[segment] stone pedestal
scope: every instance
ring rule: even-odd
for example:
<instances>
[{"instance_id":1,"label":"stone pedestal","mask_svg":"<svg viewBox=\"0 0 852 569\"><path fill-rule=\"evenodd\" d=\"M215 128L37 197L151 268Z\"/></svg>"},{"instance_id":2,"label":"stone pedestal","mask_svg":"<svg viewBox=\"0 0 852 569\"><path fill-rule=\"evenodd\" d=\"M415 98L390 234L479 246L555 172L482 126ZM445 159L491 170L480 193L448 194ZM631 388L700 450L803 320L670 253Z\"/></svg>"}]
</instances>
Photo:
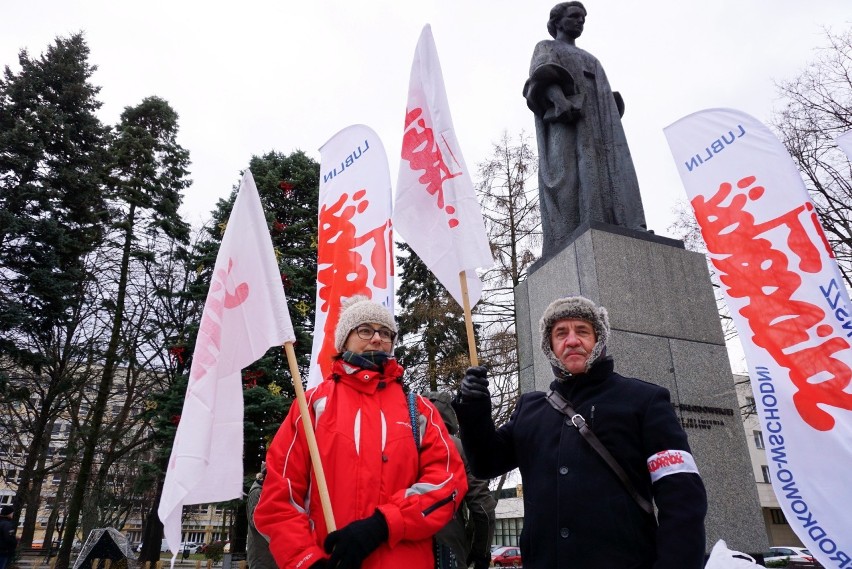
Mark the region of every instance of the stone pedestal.
<instances>
[{"instance_id":1,"label":"stone pedestal","mask_svg":"<svg viewBox=\"0 0 852 569\"><path fill-rule=\"evenodd\" d=\"M706 522L708 551L718 539L724 539L731 549L759 553L769 548L766 533L718 313L704 255L686 251L680 241L604 224L581 227L570 244L550 258L539 261L524 282L515 289L516 315L519 349L521 391L547 390L553 374L540 348L539 320L546 306L560 296L583 295L608 309L612 332L608 347L618 373L656 383L670 390L673 403L689 437L690 444L707 489L709 508Z\"/></svg>"}]
</instances>

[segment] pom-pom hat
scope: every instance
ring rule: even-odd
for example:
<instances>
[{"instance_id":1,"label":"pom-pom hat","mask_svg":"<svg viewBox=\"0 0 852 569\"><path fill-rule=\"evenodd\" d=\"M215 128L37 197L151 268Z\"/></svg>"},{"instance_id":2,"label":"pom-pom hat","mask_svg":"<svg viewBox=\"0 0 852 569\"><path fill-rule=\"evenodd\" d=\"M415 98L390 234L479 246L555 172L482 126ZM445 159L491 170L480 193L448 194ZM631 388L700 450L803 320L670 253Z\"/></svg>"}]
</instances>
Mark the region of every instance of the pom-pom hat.
<instances>
[{"instance_id":1,"label":"pom-pom hat","mask_svg":"<svg viewBox=\"0 0 852 569\"><path fill-rule=\"evenodd\" d=\"M372 323L379 324L386 327L396 334L397 330L396 322L390 312L383 306L362 295L356 295L343 301L341 305L341 312L335 332L335 347L338 352L343 352L346 340L350 332L361 324Z\"/></svg>"}]
</instances>

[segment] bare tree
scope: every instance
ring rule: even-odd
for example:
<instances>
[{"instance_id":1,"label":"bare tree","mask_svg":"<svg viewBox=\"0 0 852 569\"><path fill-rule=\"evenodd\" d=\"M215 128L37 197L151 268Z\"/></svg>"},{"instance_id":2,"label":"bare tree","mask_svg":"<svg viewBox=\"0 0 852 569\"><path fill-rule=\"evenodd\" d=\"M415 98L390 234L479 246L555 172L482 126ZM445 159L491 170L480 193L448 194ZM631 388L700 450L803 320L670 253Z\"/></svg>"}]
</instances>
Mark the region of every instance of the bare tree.
<instances>
[{"instance_id":1,"label":"bare tree","mask_svg":"<svg viewBox=\"0 0 852 569\"><path fill-rule=\"evenodd\" d=\"M775 113L771 123L801 171L825 232L834 252L847 287L852 286L852 168L847 158L834 142L836 136L852 128L852 27L841 33L825 30L826 45L818 49L816 57L793 79L777 83L777 88L784 102L783 108Z\"/></svg>"},{"instance_id":2,"label":"bare tree","mask_svg":"<svg viewBox=\"0 0 852 569\"><path fill-rule=\"evenodd\" d=\"M708 255L697 221L691 208L686 202L678 202L674 208L675 220L668 228L669 233L682 240L686 249ZM729 309L726 304L717 271L708 257L706 257L707 264L714 293L725 340L729 341L735 338L737 334Z\"/></svg>"},{"instance_id":3,"label":"bare tree","mask_svg":"<svg viewBox=\"0 0 852 569\"><path fill-rule=\"evenodd\" d=\"M495 265L483 274L483 290L482 299L476 308L477 319L482 331L480 335L481 359L487 363L494 397L495 421L498 425L504 423L513 409L518 395L518 378L519 368L515 322L514 288L524 279L530 266L539 256L541 244L541 235L537 188L529 185L529 179L536 179L537 160L528 138L522 133L513 140L505 131L500 140L493 144L491 156L479 164L479 182L477 188Z\"/></svg>"}]
</instances>

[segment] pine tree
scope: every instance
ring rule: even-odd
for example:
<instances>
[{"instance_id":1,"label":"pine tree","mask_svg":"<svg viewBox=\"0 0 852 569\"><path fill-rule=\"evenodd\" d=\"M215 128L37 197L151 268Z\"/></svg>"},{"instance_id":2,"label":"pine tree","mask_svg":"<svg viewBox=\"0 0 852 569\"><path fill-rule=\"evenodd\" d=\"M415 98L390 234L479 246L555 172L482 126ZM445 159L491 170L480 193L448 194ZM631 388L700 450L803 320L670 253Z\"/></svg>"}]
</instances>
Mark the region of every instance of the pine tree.
<instances>
[{"instance_id":1,"label":"pine tree","mask_svg":"<svg viewBox=\"0 0 852 569\"><path fill-rule=\"evenodd\" d=\"M249 164L267 220L296 337L295 350L301 375L306 379L309 365L314 317L317 266L316 261L319 176L319 164L299 150L289 155L273 151L253 157ZM243 457L247 491L265 456L267 446L287 412L295 394L286 357L281 347L273 347L261 358L243 371L244 395L244 446ZM206 295L216 258L238 190L236 184L229 198L218 202L205 237L198 247L198 279L192 290L199 299ZM244 551L245 529L245 511L242 503L229 502L226 506L236 508L235 526L232 538L232 552ZM191 360L197 328L188 336L185 357ZM182 402L183 393L178 386L173 395ZM161 426L170 430L169 422L161 420ZM173 404L165 404L163 409L176 409Z\"/></svg>"},{"instance_id":2,"label":"pine tree","mask_svg":"<svg viewBox=\"0 0 852 569\"><path fill-rule=\"evenodd\" d=\"M21 539L24 546L30 545L36 520L44 460L50 440L50 427L68 403L65 396L77 390L86 373L78 368L89 358L95 337L84 323L92 307L89 302L95 271L90 257L103 241L106 210L104 191L108 163L107 146L109 132L94 115L101 103L96 98L99 88L89 82L96 68L88 63L89 50L81 33L56 40L39 59L31 58L25 50L19 53L20 72L15 73L7 66L0 84L0 267L0 361L12 364L13 378L7 374L7 388L22 386L18 401L3 398L9 412L16 403L30 408L18 429L28 434L27 454L21 469L24 473L16 498L19 507L27 507Z\"/></svg>"},{"instance_id":3,"label":"pine tree","mask_svg":"<svg viewBox=\"0 0 852 569\"><path fill-rule=\"evenodd\" d=\"M397 319L400 337L397 352L401 364L407 369L407 384L417 392L441 390L455 391L458 387L466 369L470 364L463 310L423 262L407 244L399 244L399 250L405 254L396 257L401 279L397 295L400 310Z\"/></svg>"}]
</instances>

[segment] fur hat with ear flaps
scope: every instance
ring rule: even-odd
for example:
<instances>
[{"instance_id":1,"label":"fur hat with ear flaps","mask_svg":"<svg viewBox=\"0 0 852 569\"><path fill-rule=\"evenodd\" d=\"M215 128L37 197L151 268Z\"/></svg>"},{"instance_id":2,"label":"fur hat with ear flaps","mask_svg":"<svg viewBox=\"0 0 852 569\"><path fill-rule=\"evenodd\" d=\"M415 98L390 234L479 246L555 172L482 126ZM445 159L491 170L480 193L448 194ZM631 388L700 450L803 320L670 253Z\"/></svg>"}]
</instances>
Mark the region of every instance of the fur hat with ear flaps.
<instances>
[{"instance_id":1,"label":"fur hat with ear flaps","mask_svg":"<svg viewBox=\"0 0 852 569\"><path fill-rule=\"evenodd\" d=\"M386 308L363 295L357 295L344 300L341 304L341 311L338 323L335 330L335 347L338 352L343 352L346 340L350 332L361 324L370 323L379 324L388 328L396 334L397 328L394 318Z\"/></svg>"},{"instance_id":2,"label":"fur hat with ear flaps","mask_svg":"<svg viewBox=\"0 0 852 569\"><path fill-rule=\"evenodd\" d=\"M551 348L551 332L555 323L567 318L584 320L591 323L596 335L596 342L586 362L586 372L591 366L604 352L610 331L608 316L606 309L597 305L587 298L580 296L573 296L555 300L545 309L539 324L541 339L541 348L551 365L563 370L567 371L562 363Z\"/></svg>"}]
</instances>

